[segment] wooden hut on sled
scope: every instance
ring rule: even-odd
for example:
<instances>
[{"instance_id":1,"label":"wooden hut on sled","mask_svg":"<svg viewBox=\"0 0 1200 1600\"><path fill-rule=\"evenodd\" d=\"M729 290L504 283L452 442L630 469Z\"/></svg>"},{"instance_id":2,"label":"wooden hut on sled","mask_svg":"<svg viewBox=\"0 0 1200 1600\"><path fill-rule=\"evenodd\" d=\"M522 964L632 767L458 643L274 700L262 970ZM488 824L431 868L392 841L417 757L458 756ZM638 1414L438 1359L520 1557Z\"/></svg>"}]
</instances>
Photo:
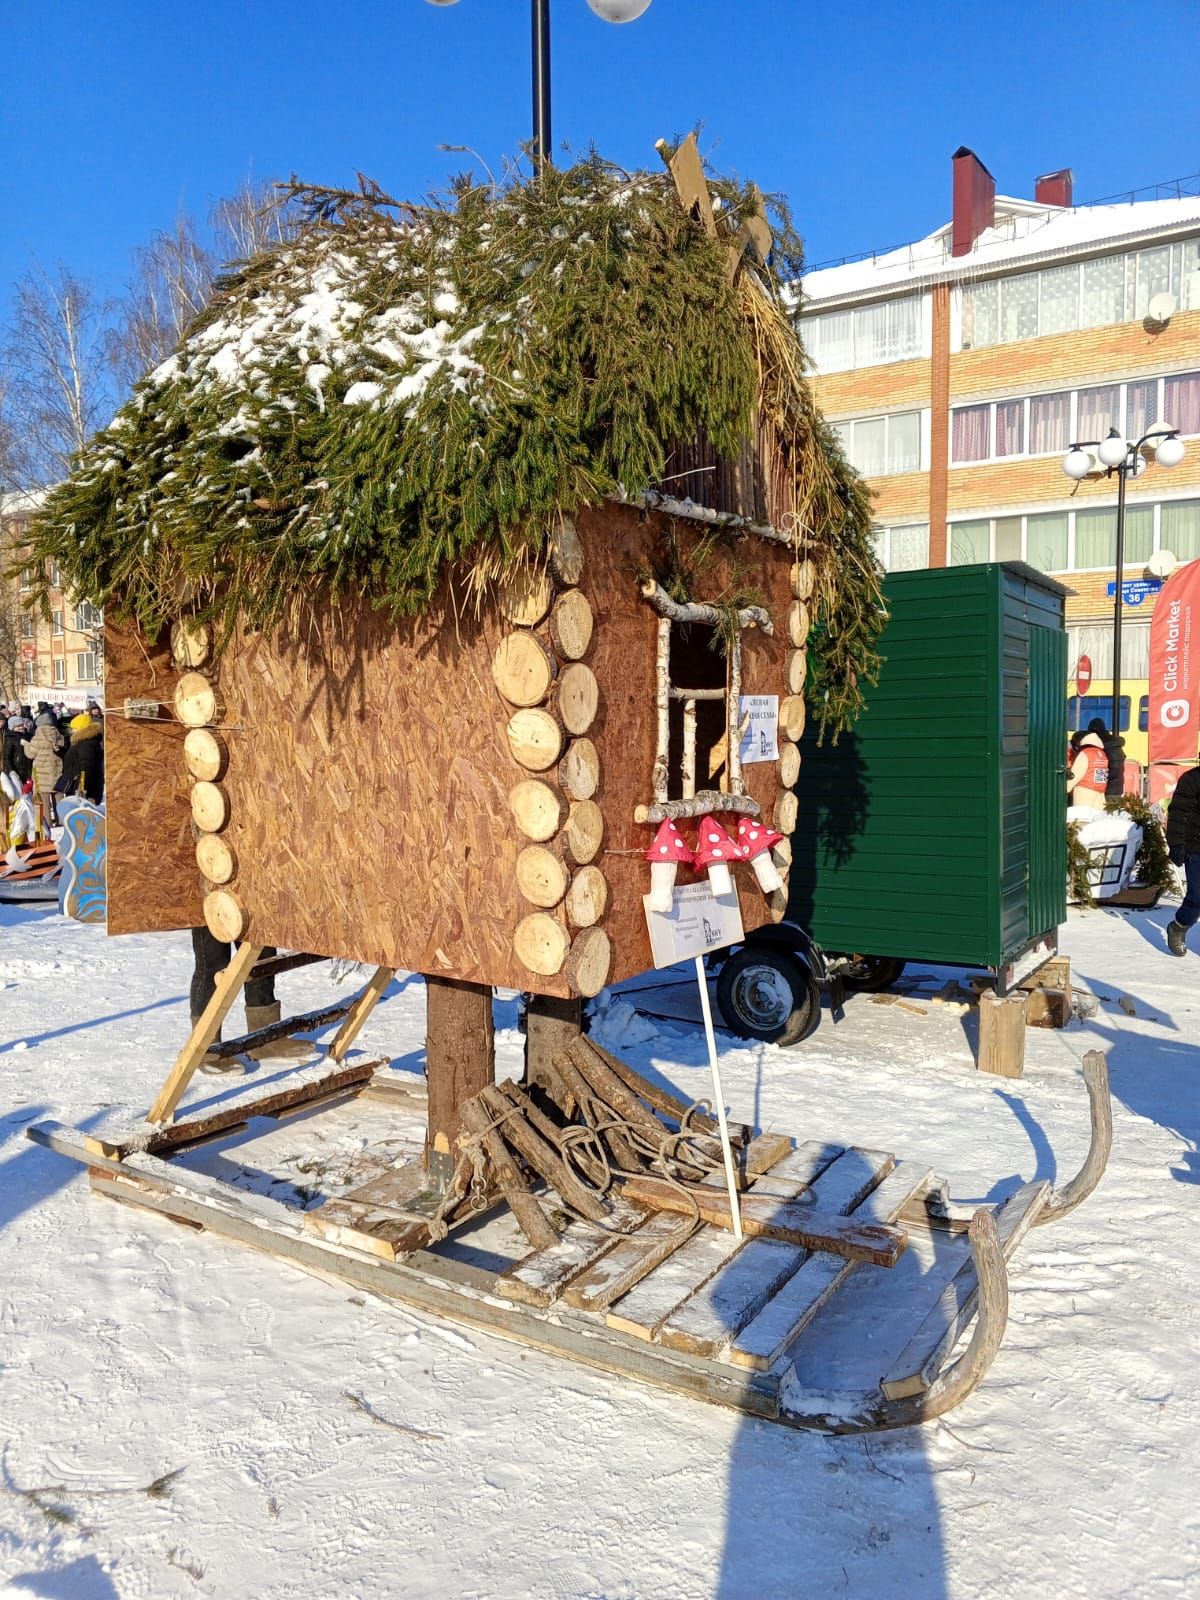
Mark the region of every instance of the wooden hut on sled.
<instances>
[{"instance_id":1,"label":"wooden hut on sled","mask_svg":"<svg viewBox=\"0 0 1200 1600\"><path fill-rule=\"evenodd\" d=\"M645 896L670 909L687 877L731 873L746 930L783 915L805 718L834 733L854 720L882 616L866 494L812 405L775 269L789 242L770 228L757 190L705 178L691 140L655 175L618 173L595 160L502 191L464 186L447 208L398 206L378 193L302 192L311 219L286 243L232 271L175 357L148 377L47 504L31 559L54 559L106 608L109 932L210 928L235 953L142 1124L98 1136L42 1126L32 1135L89 1164L96 1186L383 1292L618 1370L804 1425L879 1426L943 1410L977 1381L1003 1331L1004 1260L1029 1224L1078 1201L1104 1162L1102 1067L1089 1078L1099 1119L1089 1168L1065 1200L1035 1183L965 1227L932 1178L889 1155L737 1131L744 1243L733 1238L712 1121L593 1045L580 1029L580 1001L652 965ZM411 1104L412 1081L349 1051L398 968L425 975L428 999L424 1153L300 1213L198 1177L170 1157L248 1120L363 1092ZM795 1387L795 1347L822 1306L856 1270L889 1274L914 1230L941 1227L962 1256L949 1288L877 1387L831 1419ZM206 1049L232 1054L264 1039L213 1041L247 977L327 956L374 969L317 1065L204 1105L184 1100ZM495 1084L490 995L497 985L529 995L526 1082ZM509 1269L487 1274L439 1252L442 1239L498 1209L512 1218ZM983 1308L967 1356L941 1371L978 1301ZM772 736L747 745L749 697L765 708Z\"/></svg>"}]
</instances>

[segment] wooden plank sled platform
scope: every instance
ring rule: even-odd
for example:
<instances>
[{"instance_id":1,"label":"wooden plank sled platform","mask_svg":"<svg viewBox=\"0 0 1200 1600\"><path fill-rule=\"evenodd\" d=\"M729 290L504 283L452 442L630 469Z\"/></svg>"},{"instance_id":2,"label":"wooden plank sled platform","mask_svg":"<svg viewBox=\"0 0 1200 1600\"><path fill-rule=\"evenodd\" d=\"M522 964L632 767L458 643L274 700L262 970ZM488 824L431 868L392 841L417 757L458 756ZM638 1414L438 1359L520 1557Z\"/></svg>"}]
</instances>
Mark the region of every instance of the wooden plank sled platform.
<instances>
[{"instance_id":1,"label":"wooden plank sled platform","mask_svg":"<svg viewBox=\"0 0 1200 1600\"><path fill-rule=\"evenodd\" d=\"M1082 1170L1057 1197L1049 1183L1026 1183L1000 1205L958 1214L929 1170L882 1152L769 1138L758 1148L774 1158L764 1172L745 1167L745 1204L766 1215L806 1216L804 1226L737 1239L720 1221L713 1183L699 1205L662 1210L650 1179L632 1181L605 1200L602 1215L569 1217L551 1191L537 1192L542 1217L554 1224L541 1248L513 1247L514 1228L501 1229L512 1258L498 1269L476 1265L455 1245L500 1205L495 1192L446 1205L428 1186L418 1161L400 1161L314 1209L301 1210L196 1171L179 1161L180 1148L207 1134L217 1116L224 1131L259 1116L286 1113L279 1085L229 1097L224 1110L192 1115L147 1136L106 1138L43 1122L26 1130L31 1140L83 1164L96 1191L255 1247L318 1274L600 1369L794 1426L840 1433L877 1430L923 1421L954 1407L979 1383L999 1348L1008 1312L1007 1264L1029 1227L1071 1209L1099 1182L1110 1134L1104 1057L1092 1052L1084 1066L1092 1114L1092 1145ZM854 1286L874 1292L869 1273L890 1279L892 1269L847 1250L847 1240L937 1241L942 1274L904 1305L905 1327L879 1355L875 1384L841 1392L808 1388L797 1374L797 1360ZM308 1099L391 1097L389 1079L376 1065L325 1062L296 1074ZM505 1094L486 1102L513 1114L521 1096Z\"/></svg>"}]
</instances>

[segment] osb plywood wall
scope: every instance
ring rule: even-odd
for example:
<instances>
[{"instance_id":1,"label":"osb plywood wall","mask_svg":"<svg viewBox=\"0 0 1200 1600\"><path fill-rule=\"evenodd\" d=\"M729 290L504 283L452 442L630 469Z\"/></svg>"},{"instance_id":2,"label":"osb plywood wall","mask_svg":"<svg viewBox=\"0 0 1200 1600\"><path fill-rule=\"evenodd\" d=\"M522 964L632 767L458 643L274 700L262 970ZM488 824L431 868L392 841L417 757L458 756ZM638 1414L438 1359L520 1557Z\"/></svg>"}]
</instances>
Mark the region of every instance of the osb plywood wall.
<instances>
[{"instance_id":1,"label":"osb plywood wall","mask_svg":"<svg viewBox=\"0 0 1200 1600\"><path fill-rule=\"evenodd\" d=\"M132 630L120 629L110 623L105 626L105 698L109 710L105 719L108 927L109 934L186 928L202 924L202 885L196 867L188 798L190 786L182 755L184 729L173 719L172 698L178 675L166 643L150 646ZM121 713L127 698L159 703L158 720L126 720Z\"/></svg>"},{"instance_id":2,"label":"osb plywood wall","mask_svg":"<svg viewBox=\"0 0 1200 1600\"><path fill-rule=\"evenodd\" d=\"M505 730L511 712L492 681L492 656L512 625L492 610L479 619L442 608L421 621L392 625L366 607L311 615L299 636L235 640L208 671L222 698L219 721L230 756L221 780L230 816L223 832L237 859L235 890L255 942L559 996L570 994L566 970L545 977L532 974L513 951L514 930L533 911L516 887L516 857L527 843L509 810L509 790L531 776L512 758ZM634 807L650 800L655 743L656 615L639 593L638 575L664 535L665 519L622 507L606 507L578 518L584 561L578 586L591 605L595 626L585 659L599 683L599 707L588 733L596 748L605 836L595 862L609 885L609 903L598 924L613 946L609 982L635 974L651 964L641 900L650 880L643 856L654 829L633 822ZM113 718L109 722L110 932L187 927L203 920L179 728ZM745 537L732 546L718 541L696 598L718 597L730 582L756 586L776 625L774 638L751 632L743 645L743 692L786 695L790 555L785 547ZM164 649L145 654L134 635L109 629L110 702L150 694L170 705L177 674ZM746 766L746 787L770 820L780 790L777 764ZM766 903L748 868L736 868L746 929L769 919ZM685 548L704 537L704 529L675 524Z\"/></svg>"}]
</instances>

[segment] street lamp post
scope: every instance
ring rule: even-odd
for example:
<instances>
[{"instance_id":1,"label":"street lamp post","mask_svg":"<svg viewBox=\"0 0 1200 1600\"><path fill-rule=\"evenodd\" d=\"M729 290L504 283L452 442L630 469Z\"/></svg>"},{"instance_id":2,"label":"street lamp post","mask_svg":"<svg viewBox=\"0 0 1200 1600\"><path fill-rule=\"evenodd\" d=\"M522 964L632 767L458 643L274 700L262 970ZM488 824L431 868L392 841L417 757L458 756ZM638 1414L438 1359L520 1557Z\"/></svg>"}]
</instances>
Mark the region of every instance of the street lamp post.
<instances>
[{"instance_id":1,"label":"street lamp post","mask_svg":"<svg viewBox=\"0 0 1200 1600\"><path fill-rule=\"evenodd\" d=\"M550 160L551 143L550 0L531 0L532 129L535 170L539 171ZM648 8L652 0L586 0L593 12L607 22L621 24L637 20ZM445 6L456 4L458 0L427 0L430 4Z\"/></svg>"},{"instance_id":2,"label":"street lamp post","mask_svg":"<svg viewBox=\"0 0 1200 1600\"><path fill-rule=\"evenodd\" d=\"M1076 482L1103 470L1106 477L1118 476L1118 490L1116 530L1116 577L1114 601L1112 695L1112 732L1115 737L1120 735L1121 667L1126 491L1127 480L1140 474L1148 465L1146 451L1150 451L1160 466L1171 469L1183 460L1186 450L1175 429L1158 423L1134 443L1126 440L1114 426L1103 441L1084 441L1072 443L1063 460L1063 471Z\"/></svg>"}]
</instances>

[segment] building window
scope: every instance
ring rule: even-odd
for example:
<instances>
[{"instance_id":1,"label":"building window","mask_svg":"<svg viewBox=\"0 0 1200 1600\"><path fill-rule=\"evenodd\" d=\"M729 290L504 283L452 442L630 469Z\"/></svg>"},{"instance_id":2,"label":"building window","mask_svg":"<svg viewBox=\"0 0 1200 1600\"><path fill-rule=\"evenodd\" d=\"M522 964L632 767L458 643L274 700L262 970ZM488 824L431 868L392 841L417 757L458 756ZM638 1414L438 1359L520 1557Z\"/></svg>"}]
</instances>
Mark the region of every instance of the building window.
<instances>
[{"instance_id":1,"label":"building window","mask_svg":"<svg viewBox=\"0 0 1200 1600\"><path fill-rule=\"evenodd\" d=\"M994 453L997 457L1020 456L1025 452L1025 432L1024 425L1025 403L1021 400L998 402L995 408L995 430Z\"/></svg>"},{"instance_id":2,"label":"building window","mask_svg":"<svg viewBox=\"0 0 1200 1600\"><path fill-rule=\"evenodd\" d=\"M75 610L75 630L81 632L94 632L99 630L103 624L102 614L98 608L91 603L86 601L80 603Z\"/></svg>"},{"instance_id":3,"label":"building window","mask_svg":"<svg viewBox=\"0 0 1200 1600\"><path fill-rule=\"evenodd\" d=\"M825 373L891 363L928 354L925 344L921 295L906 295L860 307L818 313L802 317L798 326L810 360L818 372Z\"/></svg>"},{"instance_id":4,"label":"building window","mask_svg":"<svg viewBox=\"0 0 1200 1600\"><path fill-rule=\"evenodd\" d=\"M1113 632L1111 620L1100 623L1074 624L1068 627L1068 676L1075 679L1080 657L1086 655L1090 661L1093 680L1111 680L1113 656ZM1122 631L1122 676L1131 682L1148 676L1150 624L1126 619Z\"/></svg>"},{"instance_id":5,"label":"building window","mask_svg":"<svg viewBox=\"0 0 1200 1600\"><path fill-rule=\"evenodd\" d=\"M55 657L52 662L52 681L55 686L66 685L66 662L64 657Z\"/></svg>"},{"instance_id":6,"label":"building window","mask_svg":"<svg viewBox=\"0 0 1200 1600\"><path fill-rule=\"evenodd\" d=\"M35 638L36 630L35 620L32 614L23 610L21 618L21 639L26 640L31 640Z\"/></svg>"},{"instance_id":7,"label":"building window","mask_svg":"<svg viewBox=\"0 0 1200 1600\"><path fill-rule=\"evenodd\" d=\"M31 661L26 661L22 663L22 671L23 683L27 686L33 686L36 682L36 664Z\"/></svg>"},{"instance_id":8,"label":"building window","mask_svg":"<svg viewBox=\"0 0 1200 1600\"><path fill-rule=\"evenodd\" d=\"M95 652L81 652L76 654L76 675L78 680L82 682L94 682L97 678L97 656Z\"/></svg>"},{"instance_id":9,"label":"building window","mask_svg":"<svg viewBox=\"0 0 1200 1600\"><path fill-rule=\"evenodd\" d=\"M62 635L64 631L63 618L63 613L61 609L56 609L51 612L52 630L52 634L58 636Z\"/></svg>"},{"instance_id":10,"label":"building window","mask_svg":"<svg viewBox=\"0 0 1200 1600\"><path fill-rule=\"evenodd\" d=\"M876 527L873 531L874 547L880 564L888 572L922 569L929 567L929 523L923 523L886 527Z\"/></svg>"},{"instance_id":11,"label":"building window","mask_svg":"<svg viewBox=\"0 0 1200 1600\"><path fill-rule=\"evenodd\" d=\"M1192 373L1165 378L1162 405L1159 415L1184 435L1200 435L1200 373Z\"/></svg>"},{"instance_id":12,"label":"building window","mask_svg":"<svg viewBox=\"0 0 1200 1600\"><path fill-rule=\"evenodd\" d=\"M1031 454L1065 451L1070 443L1070 393L1055 393L1031 397L1030 401L1029 448Z\"/></svg>"},{"instance_id":13,"label":"building window","mask_svg":"<svg viewBox=\"0 0 1200 1600\"><path fill-rule=\"evenodd\" d=\"M32 568L25 568L21 570L20 581L20 590L23 592L28 592L33 589L34 584L35 574Z\"/></svg>"},{"instance_id":14,"label":"building window","mask_svg":"<svg viewBox=\"0 0 1200 1600\"><path fill-rule=\"evenodd\" d=\"M992 454L990 439L991 405L984 404L954 409L952 420L952 440L951 459L955 464L985 460Z\"/></svg>"},{"instance_id":15,"label":"building window","mask_svg":"<svg viewBox=\"0 0 1200 1600\"><path fill-rule=\"evenodd\" d=\"M921 440L921 412L912 411L843 422L835 425L849 461L863 476L876 477L920 470L922 463Z\"/></svg>"},{"instance_id":16,"label":"building window","mask_svg":"<svg viewBox=\"0 0 1200 1600\"><path fill-rule=\"evenodd\" d=\"M49 582L51 587L56 588L61 588L61 570L57 562L52 561L49 566Z\"/></svg>"},{"instance_id":17,"label":"building window","mask_svg":"<svg viewBox=\"0 0 1200 1600\"><path fill-rule=\"evenodd\" d=\"M995 560L1022 560L1048 574L1076 571L1113 571L1116 553L1116 505L1109 505L952 522L949 527L949 565L956 565ZM1155 551L1170 551L1180 563L1200 559L1200 499L1151 503L1138 502L1126 507L1124 565L1126 581L1139 578Z\"/></svg>"},{"instance_id":18,"label":"building window","mask_svg":"<svg viewBox=\"0 0 1200 1600\"><path fill-rule=\"evenodd\" d=\"M1200 309L1200 237L1020 274L961 285L962 348L969 349L1083 329L1145 319L1153 295L1169 290L1182 310Z\"/></svg>"}]
</instances>

